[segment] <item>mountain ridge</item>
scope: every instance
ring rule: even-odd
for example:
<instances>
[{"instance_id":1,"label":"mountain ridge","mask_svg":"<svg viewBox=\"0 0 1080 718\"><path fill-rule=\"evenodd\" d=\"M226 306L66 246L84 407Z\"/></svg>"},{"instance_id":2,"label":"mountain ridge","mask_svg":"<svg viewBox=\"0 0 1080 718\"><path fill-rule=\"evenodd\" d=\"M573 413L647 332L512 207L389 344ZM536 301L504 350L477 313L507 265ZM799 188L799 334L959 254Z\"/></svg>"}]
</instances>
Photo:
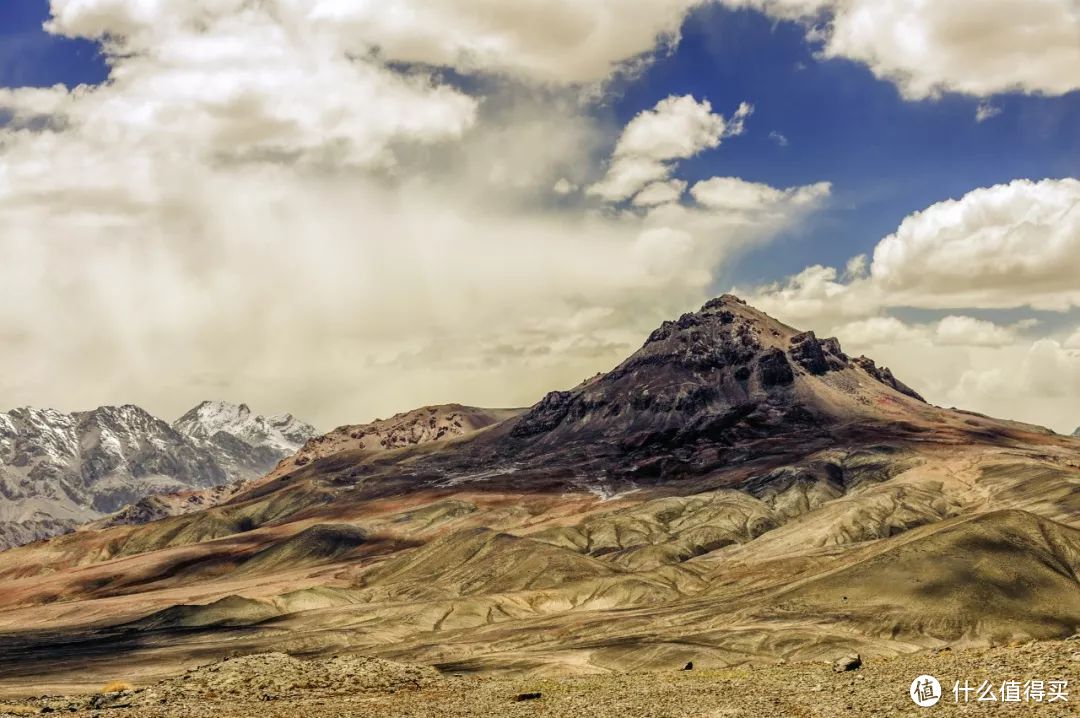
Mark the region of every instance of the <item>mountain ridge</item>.
<instances>
[{"instance_id":1,"label":"mountain ridge","mask_svg":"<svg viewBox=\"0 0 1080 718\"><path fill-rule=\"evenodd\" d=\"M156 493L217 487L232 480L252 478L269 470L292 449L282 427L298 438L315 432L311 426L290 418L275 425L268 420L235 410L235 421L219 420L211 433L191 416L201 408L214 407L228 413L233 406L223 402L204 402L171 425L135 405L103 406L91 410L66 413L51 409L19 408L0 414L0 493L6 501L0 506L0 548L21 544L67 531ZM250 429L264 424L278 431L261 436Z\"/></svg>"}]
</instances>

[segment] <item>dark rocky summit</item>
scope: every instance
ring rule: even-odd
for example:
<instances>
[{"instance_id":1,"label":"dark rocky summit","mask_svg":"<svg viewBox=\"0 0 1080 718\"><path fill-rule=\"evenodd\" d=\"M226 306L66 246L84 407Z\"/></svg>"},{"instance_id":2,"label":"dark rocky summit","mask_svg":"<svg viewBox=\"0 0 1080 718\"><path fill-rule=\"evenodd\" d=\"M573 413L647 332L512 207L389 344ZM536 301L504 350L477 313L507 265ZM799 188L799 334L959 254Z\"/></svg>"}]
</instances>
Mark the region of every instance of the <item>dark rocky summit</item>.
<instances>
[{"instance_id":1,"label":"dark rocky summit","mask_svg":"<svg viewBox=\"0 0 1080 718\"><path fill-rule=\"evenodd\" d=\"M666 475L684 470L697 474L746 457L748 445L757 443L762 450L771 438L803 432L823 435L830 426L850 419L853 406L875 401L878 395L923 403L922 397L866 357L848 358L835 338L818 339L813 332L799 332L752 308L730 294L706 302L700 311L666 322L650 334L643 347L610 372L596 376L571 390L551 392L513 424L508 434L520 443L503 447L503 453L531 454L557 448L563 460L577 452L593 457L603 454L615 457L616 465L607 467L619 474L619 463L626 467L626 475L640 478L656 471L661 460Z\"/></svg>"}]
</instances>

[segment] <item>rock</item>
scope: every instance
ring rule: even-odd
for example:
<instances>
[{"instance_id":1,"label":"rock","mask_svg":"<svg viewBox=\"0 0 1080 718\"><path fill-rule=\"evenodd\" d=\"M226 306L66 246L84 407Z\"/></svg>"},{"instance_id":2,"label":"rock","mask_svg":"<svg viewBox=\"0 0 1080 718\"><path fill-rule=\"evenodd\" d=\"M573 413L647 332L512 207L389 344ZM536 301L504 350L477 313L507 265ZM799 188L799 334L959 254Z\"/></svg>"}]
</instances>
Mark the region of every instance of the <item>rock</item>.
<instances>
[{"instance_id":1,"label":"rock","mask_svg":"<svg viewBox=\"0 0 1080 718\"><path fill-rule=\"evenodd\" d=\"M515 698L515 701L520 702L539 699L542 697L542 693L538 691L536 692L527 692L518 694Z\"/></svg>"},{"instance_id":2,"label":"rock","mask_svg":"<svg viewBox=\"0 0 1080 718\"><path fill-rule=\"evenodd\" d=\"M844 656L832 663L833 672L842 672L858 670L862 665L860 654L850 654Z\"/></svg>"},{"instance_id":3,"label":"rock","mask_svg":"<svg viewBox=\"0 0 1080 718\"><path fill-rule=\"evenodd\" d=\"M856 365L876 380L891 387L896 390L919 401L926 402L919 394L912 389L895 378L891 371L886 367L878 368L873 360L864 356L860 356L851 361Z\"/></svg>"},{"instance_id":4,"label":"rock","mask_svg":"<svg viewBox=\"0 0 1080 718\"><path fill-rule=\"evenodd\" d=\"M685 665L682 670L686 671L690 671L693 670L694 666L693 662L689 660Z\"/></svg>"},{"instance_id":5,"label":"rock","mask_svg":"<svg viewBox=\"0 0 1080 718\"><path fill-rule=\"evenodd\" d=\"M794 380L794 375L784 353L780 350L775 348L764 353L758 361L758 367L763 387L769 387L791 384Z\"/></svg>"},{"instance_id":6,"label":"rock","mask_svg":"<svg viewBox=\"0 0 1080 718\"><path fill-rule=\"evenodd\" d=\"M793 336L790 341L792 347L790 352L793 359L800 365L812 374L819 375L826 373L830 368L821 344L811 330Z\"/></svg>"}]
</instances>

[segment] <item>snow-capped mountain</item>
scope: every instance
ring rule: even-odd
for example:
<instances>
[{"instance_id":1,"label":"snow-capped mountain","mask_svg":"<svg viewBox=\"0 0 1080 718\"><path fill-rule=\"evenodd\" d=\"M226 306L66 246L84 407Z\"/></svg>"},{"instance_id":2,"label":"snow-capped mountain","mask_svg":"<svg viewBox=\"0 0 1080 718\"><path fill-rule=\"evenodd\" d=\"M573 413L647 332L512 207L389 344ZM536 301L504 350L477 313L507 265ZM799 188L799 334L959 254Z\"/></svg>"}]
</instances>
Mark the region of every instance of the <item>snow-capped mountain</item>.
<instances>
[{"instance_id":1,"label":"snow-capped mountain","mask_svg":"<svg viewBox=\"0 0 1080 718\"><path fill-rule=\"evenodd\" d=\"M1076 437L1080 437L1080 427L1077 427L1072 434L1072 436Z\"/></svg>"},{"instance_id":2,"label":"snow-capped mountain","mask_svg":"<svg viewBox=\"0 0 1080 718\"><path fill-rule=\"evenodd\" d=\"M0 414L0 549L69 531L77 525L107 515L150 494L213 487L232 481L254 478L271 469L282 458L294 452L315 430L288 415L266 418L252 414L247 406L205 401L172 425L133 405L99 407L89 411L65 413L50 409L21 408Z\"/></svg>"},{"instance_id":3,"label":"snow-capped mountain","mask_svg":"<svg viewBox=\"0 0 1080 718\"><path fill-rule=\"evenodd\" d=\"M189 411L173 423L173 428L193 438L208 441L221 432L242 440L253 446L264 446L278 449L289 454L295 452L310 438L316 434L315 428L287 413L265 417L254 414L246 404L235 404L218 401L204 401Z\"/></svg>"}]
</instances>

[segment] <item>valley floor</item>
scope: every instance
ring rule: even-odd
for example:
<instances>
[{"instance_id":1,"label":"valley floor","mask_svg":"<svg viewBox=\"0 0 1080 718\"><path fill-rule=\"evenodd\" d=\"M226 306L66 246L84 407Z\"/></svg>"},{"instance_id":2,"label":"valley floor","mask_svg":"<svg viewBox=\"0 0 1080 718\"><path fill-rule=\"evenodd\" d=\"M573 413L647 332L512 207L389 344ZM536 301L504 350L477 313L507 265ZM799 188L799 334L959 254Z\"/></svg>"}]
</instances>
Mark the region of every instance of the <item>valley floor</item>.
<instances>
[{"instance_id":1,"label":"valley floor","mask_svg":"<svg viewBox=\"0 0 1080 718\"><path fill-rule=\"evenodd\" d=\"M126 718L172 717L179 718L275 718L349 716L379 717L516 716L644 718L782 717L1003 715L1062 716L1080 715L1080 640L1070 640L985 649L949 650L867 661L859 670L837 673L826 663L804 663L724 669L611 674L558 678L451 675L407 684L384 683L381 691L353 694L234 695L227 682L207 678L229 672L212 666L179 679L189 697L180 701L167 689L139 690L104 701L85 697L38 699L15 705L0 703L0 715L32 715L46 707L69 715ZM909 696L911 681L924 673L939 679L944 694L937 706L918 708ZM1019 702L1002 702L1001 685L1008 681L1026 682L1043 681L1046 689L1040 703L1020 693ZM975 690L967 702L955 700L953 684L977 686L988 680L996 700L978 702ZM244 683L274 691L274 676L246 676ZM1050 681L1065 680L1068 700L1051 700ZM520 694L540 693L539 697L518 701ZM147 705L150 695L158 705ZM192 699L202 690L205 698Z\"/></svg>"}]
</instances>

